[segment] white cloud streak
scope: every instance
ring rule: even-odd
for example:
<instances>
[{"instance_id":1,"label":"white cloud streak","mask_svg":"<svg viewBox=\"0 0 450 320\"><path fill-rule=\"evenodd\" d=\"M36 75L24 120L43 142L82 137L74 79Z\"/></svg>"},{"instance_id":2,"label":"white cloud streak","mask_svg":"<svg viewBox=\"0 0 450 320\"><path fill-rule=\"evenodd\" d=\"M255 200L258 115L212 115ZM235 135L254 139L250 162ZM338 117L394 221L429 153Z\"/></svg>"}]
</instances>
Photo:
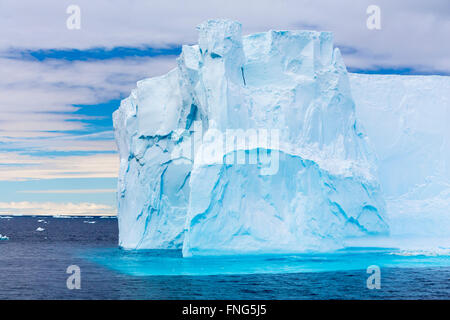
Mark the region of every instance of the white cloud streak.
<instances>
[{"instance_id":1,"label":"white cloud streak","mask_svg":"<svg viewBox=\"0 0 450 320\"><path fill-rule=\"evenodd\" d=\"M0 215L31 215L54 216L58 215L77 216L86 216L109 215L116 215L116 210L114 207L107 205L92 203L67 203L45 202L30 202L24 201L22 202L0 202Z\"/></svg>"},{"instance_id":2,"label":"white cloud streak","mask_svg":"<svg viewBox=\"0 0 450 320\"><path fill-rule=\"evenodd\" d=\"M19 191L19 193L38 194L93 194L110 193L114 193L118 191L115 189L74 189L68 190L60 189L58 190L27 190Z\"/></svg>"},{"instance_id":3,"label":"white cloud streak","mask_svg":"<svg viewBox=\"0 0 450 320\"><path fill-rule=\"evenodd\" d=\"M0 153L0 181L22 181L38 179L75 178L113 178L117 177L119 160L116 154L99 154L80 156L52 157L22 155L17 153L9 152L7 153Z\"/></svg>"}]
</instances>

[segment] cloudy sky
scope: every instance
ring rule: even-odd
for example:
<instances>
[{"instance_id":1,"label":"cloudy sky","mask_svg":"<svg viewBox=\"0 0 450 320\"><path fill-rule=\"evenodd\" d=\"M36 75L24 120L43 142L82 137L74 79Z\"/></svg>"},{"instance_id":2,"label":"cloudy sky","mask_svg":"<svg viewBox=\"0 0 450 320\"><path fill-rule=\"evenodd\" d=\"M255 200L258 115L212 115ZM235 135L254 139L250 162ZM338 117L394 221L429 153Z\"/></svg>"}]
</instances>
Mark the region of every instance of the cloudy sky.
<instances>
[{"instance_id":1,"label":"cloudy sky","mask_svg":"<svg viewBox=\"0 0 450 320\"><path fill-rule=\"evenodd\" d=\"M336 45L340 47L349 70L353 72L450 75L450 0L405 1L325 0L191 1L156 0L140 1L98 0L94 1L0 0L0 214L115 214L115 194L118 159L113 138L111 114L140 79L165 73L174 66L181 44L194 44L197 38L196 25L209 18L229 18L242 22L244 34L275 29L301 29L334 31ZM378 5L381 10L381 30L368 30L366 23L369 15L365 12L369 5ZM81 11L80 29L67 29L67 8L71 5L78 5Z\"/></svg>"}]
</instances>

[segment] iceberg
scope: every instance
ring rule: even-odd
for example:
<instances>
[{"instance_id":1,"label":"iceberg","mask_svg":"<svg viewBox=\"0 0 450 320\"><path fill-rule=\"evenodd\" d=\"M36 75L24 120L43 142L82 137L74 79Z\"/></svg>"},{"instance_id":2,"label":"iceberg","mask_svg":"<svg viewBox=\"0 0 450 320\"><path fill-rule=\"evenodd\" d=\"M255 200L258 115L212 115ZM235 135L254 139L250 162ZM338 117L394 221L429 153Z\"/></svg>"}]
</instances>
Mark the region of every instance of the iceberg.
<instances>
[{"instance_id":1,"label":"iceberg","mask_svg":"<svg viewBox=\"0 0 450 320\"><path fill-rule=\"evenodd\" d=\"M385 215L386 207L378 179L377 158L357 117L348 74L339 50L333 46L333 33L310 31L271 31L243 36L239 22L224 20L210 20L198 26L199 36L198 45L183 46L176 68L162 76L139 81L136 87L113 114L115 134L120 156L118 199L119 244L124 249L182 249L184 257L203 255L308 252L335 250L341 247L345 238L388 234L389 230Z\"/></svg>"},{"instance_id":2,"label":"iceberg","mask_svg":"<svg viewBox=\"0 0 450 320\"><path fill-rule=\"evenodd\" d=\"M9 240L9 237L5 235L0 234L0 240Z\"/></svg>"}]
</instances>

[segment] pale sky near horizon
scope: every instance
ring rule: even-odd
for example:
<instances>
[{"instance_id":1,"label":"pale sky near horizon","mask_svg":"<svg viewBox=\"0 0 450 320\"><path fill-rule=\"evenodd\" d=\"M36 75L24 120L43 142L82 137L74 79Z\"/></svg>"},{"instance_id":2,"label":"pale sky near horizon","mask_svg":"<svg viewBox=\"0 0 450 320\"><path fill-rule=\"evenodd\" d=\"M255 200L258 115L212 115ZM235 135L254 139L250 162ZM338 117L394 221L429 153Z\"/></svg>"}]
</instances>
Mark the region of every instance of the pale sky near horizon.
<instances>
[{"instance_id":1,"label":"pale sky near horizon","mask_svg":"<svg viewBox=\"0 0 450 320\"><path fill-rule=\"evenodd\" d=\"M40 1L0 0L0 215L24 214L29 215L50 214L85 215L112 214L116 212L115 194L118 166L118 157L113 137L111 114L140 79L165 73L173 67L181 45L197 43L196 25L209 18L230 18L241 22L244 34L275 29L308 29L333 31L336 45L340 48L349 71L358 72L409 74L433 74L450 75L450 0L371 1L331 0L186 1L112 1L102 0ZM381 10L381 30L369 30L366 25L367 15L366 10L369 5L378 5ZM78 5L81 10L81 30L69 30L66 25L68 5Z\"/></svg>"}]
</instances>

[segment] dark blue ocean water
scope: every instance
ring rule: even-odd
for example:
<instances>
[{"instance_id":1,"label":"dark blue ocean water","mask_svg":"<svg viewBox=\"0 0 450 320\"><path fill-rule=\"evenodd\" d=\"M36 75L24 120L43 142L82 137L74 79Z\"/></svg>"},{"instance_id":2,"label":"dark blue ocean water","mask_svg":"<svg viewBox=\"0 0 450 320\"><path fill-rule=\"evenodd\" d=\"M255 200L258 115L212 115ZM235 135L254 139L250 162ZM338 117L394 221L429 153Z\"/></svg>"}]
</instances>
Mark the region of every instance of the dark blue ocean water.
<instances>
[{"instance_id":1,"label":"dark blue ocean water","mask_svg":"<svg viewBox=\"0 0 450 320\"><path fill-rule=\"evenodd\" d=\"M7 235L9 240L0 241L0 299L450 299L450 256L395 256L395 249L351 248L332 254L207 258L182 259L179 251L153 250L141 252L125 251L117 248L117 220L106 218L61 218L39 217L15 217L10 219L0 218L0 234ZM69 290L66 285L67 275L66 270L69 265L78 265L81 270L81 290ZM381 289L369 290L366 285L368 265L379 265L381 269ZM36 231L39 226L45 230Z\"/></svg>"}]
</instances>

